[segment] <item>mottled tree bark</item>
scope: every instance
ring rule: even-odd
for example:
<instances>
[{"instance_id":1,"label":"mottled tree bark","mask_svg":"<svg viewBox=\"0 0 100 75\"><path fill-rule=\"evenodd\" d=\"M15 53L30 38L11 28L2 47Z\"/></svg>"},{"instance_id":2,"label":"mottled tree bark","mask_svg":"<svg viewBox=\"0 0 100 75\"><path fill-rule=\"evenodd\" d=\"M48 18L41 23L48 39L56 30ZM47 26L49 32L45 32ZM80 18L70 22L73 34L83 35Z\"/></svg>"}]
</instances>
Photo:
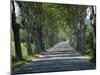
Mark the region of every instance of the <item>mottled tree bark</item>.
<instances>
[{"instance_id":1,"label":"mottled tree bark","mask_svg":"<svg viewBox=\"0 0 100 75\"><path fill-rule=\"evenodd\" d=\"M37 53L42 53L40 52L45 51L45 47L41 36L41 33L37 31L34 31L33 35L32 35L34 39L35 45L36 45Z\"/></svg>"},{"instance_id":2,"label":"mottled tree bark","mask_svg":"<svg viewBox=\"0 0 100 75\"><path fill-rule=\"evenodd\" d=\"M23 23L25 27L26 35L26 40L28 52L28 55L33 55L31 44L31 38L29 34L30 32L28 25L29 26L28 22L26 21L27 22Z\"/></svg>"},{"instance_id":3,"label":"mottled tree bark","mask_svg":"<svg viewBox=\"0 0 100 75\"><path fill-rule=\"evenodd\" d=\"M28 55L32 55L31 56L33 55L31 44L31 39L29 33L29 32L26 28L26 35L27 33L26 38L26 42L27 40L26 44L27 43Z\"/></svg>"},{"instance_id":4,"label":"mottled tree bark","mask_svg":"<svg viewBox=\"0 0 100 75\"><path fill-rule=\"evenodd\" d=\"M45 51L45 48L43 39L42 35L43 37L42 31L38 31L40 44L42 52L43 51Z\"/></svg>"},{"instance_id":5,"label":"mottled tree bark","mask_svg":"<svg viewBox=\"0 0 100 75\"><path fill-rule=\"evenodd\" d=\"M81 7L79 5L78 10L78 22L77 35L77 39L78 37L77 42L78 40L77 45L77 47L81 53L82 52L85 50L85 45L84 40L85 42L84 33L84 28L83 24L84 26L83 14L82 15L83 12Z\"/></svg>"}]
</instances>

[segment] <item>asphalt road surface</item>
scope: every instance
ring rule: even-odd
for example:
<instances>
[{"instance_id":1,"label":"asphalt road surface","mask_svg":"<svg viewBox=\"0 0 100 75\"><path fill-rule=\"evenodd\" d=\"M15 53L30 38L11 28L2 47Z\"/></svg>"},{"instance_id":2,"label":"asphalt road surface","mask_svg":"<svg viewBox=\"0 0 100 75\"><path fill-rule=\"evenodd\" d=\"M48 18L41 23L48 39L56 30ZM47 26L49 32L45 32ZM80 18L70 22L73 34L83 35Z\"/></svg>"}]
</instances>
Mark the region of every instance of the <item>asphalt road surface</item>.
<instances>
[{"instance_id":1,"label":"asphalt road surface","mask_svg":"<svg viewBox=\"0 0 100 75\"><path fill-rule=\"evenodd\" d=\"M41 53L43 54L38 58L34 59L33 60L29 62L17 69L15 71L16 74L23 74L32 73L36 73L51 72L65 71L69 71L82 70L86 70L95 69L95 66L88 61L89 59L89 57L87 56L82 56L75 50L69 46L67 42L61 42L57 44L46 52L45 53Z\"/></svg>"}]
</instances>

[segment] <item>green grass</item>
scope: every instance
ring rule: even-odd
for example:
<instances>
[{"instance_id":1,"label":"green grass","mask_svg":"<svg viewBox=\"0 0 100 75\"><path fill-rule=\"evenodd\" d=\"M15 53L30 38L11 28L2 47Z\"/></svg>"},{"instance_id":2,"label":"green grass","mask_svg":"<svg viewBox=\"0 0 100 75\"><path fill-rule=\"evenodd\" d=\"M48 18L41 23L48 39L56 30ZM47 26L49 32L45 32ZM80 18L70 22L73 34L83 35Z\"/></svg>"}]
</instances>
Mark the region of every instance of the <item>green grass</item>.
<instances>
[{"instance_id":1,"label":"green grass","mask_svg":"<svg viewBox=\"0 0 100 75\"><path fill-rule=\"evenodd\" d=\"M87 49L85 53L87 54L85 55L93 56L93 50L91 49Z\"/></svg>"},{"instance_id":2,"label":"green grass","mask_svg":"<svg viewBox=\"0 0 100 75\"><path fill-rule=\"evenodd\" d=\"M24 61L17 61L16 58L15 49L14 42L12 42L11 52L12 60L12 68L15 69L21 66L27 62L35 58L37 58L41 55L39 54L34 53L36 52L36 49L34 44L30 45L32 46L33 53L33 56L29 56L27 50L27 44L23 42L21 42L21 47L22 55L24 59Z\"/></svg>"},{"instance_id":3,"label":"green grass","mask_svg":"<svg viewBox=\"0 0 100 75\"><path fill-rule=\"evenodd\" d=\"M14 58L16 56L15 51L15 47L14 42L10 43L12 44L11 47L11 54Z\"/></svg>"},{"instance_id":4,"label":"green grass","mask_svg":"<svg viewBox=\"0 0 100 75\"><path fill-rule=\"evenodd\" d=\"M21 49L23 58L25 59L29 58L27 50L27 44L23 42L21 42ZM12 56L15 57L16 57L15 50L14 42L12 42L11 53ZM32 44L32 49L34 55L36 51L36 50L35 46L36 45Z\"/></svg>"},{"instance_id":5,"label":"green grass","mask_svg":"<svg viewBox=\"0 0 100 75\"><path fill-rule=\"evenodd\" d=\"M14 42L12 42L11 52L12 60L13 58L12 63L12 68L16 68L21 66L23 64L32 59L32 56L28 56L26 45L26 43L21 43L22 57L23 55L23 58L27 61L16 61L16 57L15 50Z\"/></svg>"},{"instance_id":6,"label":"green grass","mask_svg":"<svg viewBox=\"0 0 100 75\"><path fill-rule=\"evenodd\" d=\"M27 62L25 61L17 61L19 62L14 62L12 65L12 69L14 69L18 68Z\"/></svg>"},{"instance_id":7,"label":"green grass","mask_svg":"<svg viewBox=\"0 0 100 75\"><path fill-rule=\"evenodd\" d=\"M24 59L27 59L28 57L27 48L25 47L27 47L26 43L21 43L22 55Z\"/></svg>"},{"instance_id":8,"label":"green grass","mask_svg":"<svg viewBox=\"0 0 100 75\"><path fill-rule=\"evenodd\" d=\"M28 56L27 52L26 43L21 43L22 55L25 60ZM11 53L13 57L16 57L15 50L14 42L12 42Z\"/></svg>"}]
</instances>

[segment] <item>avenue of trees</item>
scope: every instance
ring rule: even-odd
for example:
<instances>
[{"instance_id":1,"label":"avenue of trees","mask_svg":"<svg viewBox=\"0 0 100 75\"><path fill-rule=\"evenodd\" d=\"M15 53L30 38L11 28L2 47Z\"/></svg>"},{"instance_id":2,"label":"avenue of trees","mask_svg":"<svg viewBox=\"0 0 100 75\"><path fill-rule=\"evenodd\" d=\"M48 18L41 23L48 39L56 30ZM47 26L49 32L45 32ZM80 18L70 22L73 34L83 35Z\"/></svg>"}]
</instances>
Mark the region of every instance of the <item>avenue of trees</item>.
<instances>
[{"instance_id":1,"label":"avenue of trees","mask_svg":"<svg viewBox=\"0 0 100 75\"><path fill-rule=\"evenodd\" d=\"M12 27L12 46L14 46L16 47L12 48L12 52L14 48L15 57L12 53L12 59L21 60L25 60L22 55L25 48L27 50L28 57L29 56L33 56L36 54L41 54L42 52L46 52L47 50L48 49L52 47L59 42L64 41L68 41L68 42L72 48L73 47L76 50L83 54L86 54L91 56L93 61L95 61L96 51L96 40L95 42L96 36L96 15L94 12L94 6L78 5L61 4L47 3L32 2L18 1L12 1L11 4L12 9L11 9ZM87 9L88 7L91 11L90 20L94 22L91 23L91 25L86 25L84 22L86 18L87 14ZM18 6L19 12L15 13L16 6ZM18 14L18 16L15 15ZM22 48L23 46L24 48Z\"/></svg>"}]
</instances>

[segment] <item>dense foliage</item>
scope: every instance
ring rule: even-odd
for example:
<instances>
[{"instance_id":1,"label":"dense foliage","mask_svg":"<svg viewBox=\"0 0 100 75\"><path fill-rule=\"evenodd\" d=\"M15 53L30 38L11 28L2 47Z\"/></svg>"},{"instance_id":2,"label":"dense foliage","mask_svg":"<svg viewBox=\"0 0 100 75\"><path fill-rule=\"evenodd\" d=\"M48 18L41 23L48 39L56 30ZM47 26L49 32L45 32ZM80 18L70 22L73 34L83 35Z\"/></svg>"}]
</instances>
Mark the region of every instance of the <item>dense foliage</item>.
<instances>
[{"instance_id":1,"label":"dense foliage","mask_svg":"<svg viewBox=\"0 0 100 75\"><path fill-rule=\"evenodd\" d=\"M24 47L28 49L25 49L21 48L22 52L23 50L27 50L27 51L29 55L33 55L37 53L45 52L46 50L47 49L52 47L57 43L63 41L67 41L69 45L81 53L86 53L88 55L93 55L93 38L94 40L93 28L90 26L86 26L84 23L84 21L86 17L86 11L89 6L75 5L62 4L46 3L33 2L17 1L16 3L18 4L20 12L19 10L18 14L19 12L19 16L15 17L17 18L17 22L19 26L20 40L21 43L19 43L24 45L20 47ZM14 33L13 35L13 43L14 41Z\"/></svg>"}]
</instances>

